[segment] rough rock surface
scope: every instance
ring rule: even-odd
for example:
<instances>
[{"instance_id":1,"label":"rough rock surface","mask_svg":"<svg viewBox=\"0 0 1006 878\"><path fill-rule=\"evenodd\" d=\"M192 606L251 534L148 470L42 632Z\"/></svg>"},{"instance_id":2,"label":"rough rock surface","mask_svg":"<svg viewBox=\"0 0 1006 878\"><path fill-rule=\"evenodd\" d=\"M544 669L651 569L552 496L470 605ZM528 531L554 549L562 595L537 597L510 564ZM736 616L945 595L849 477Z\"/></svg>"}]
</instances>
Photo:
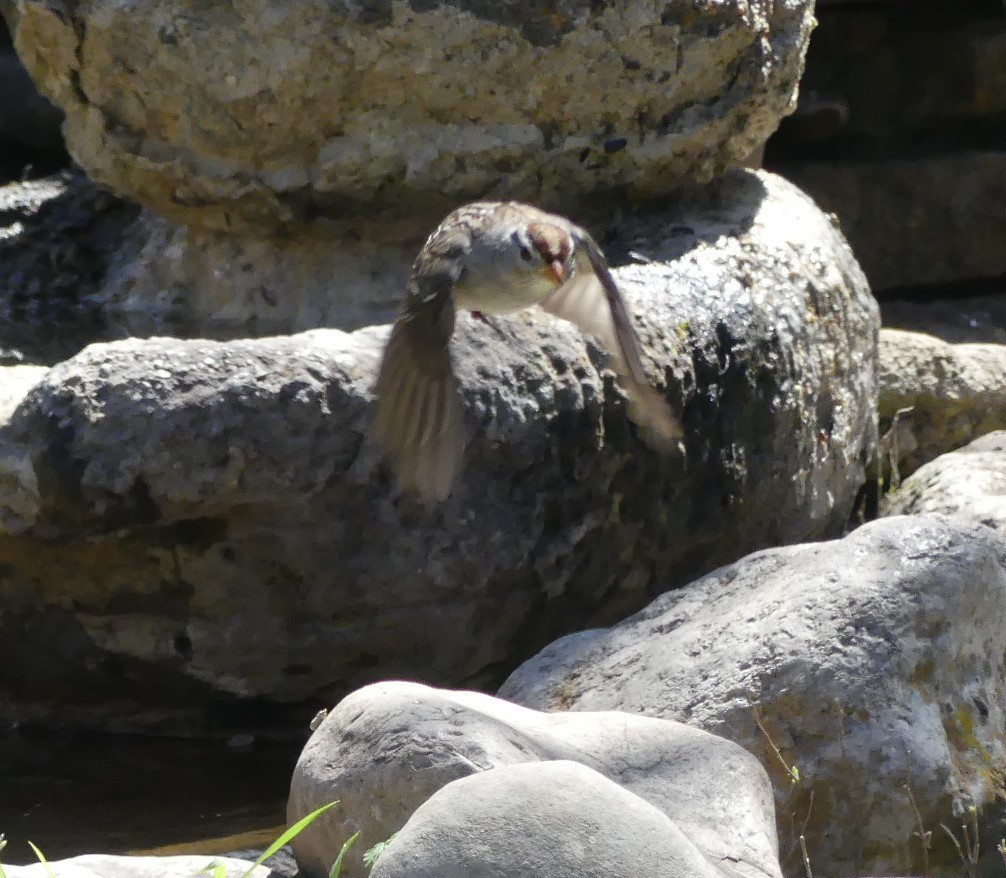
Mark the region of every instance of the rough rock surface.
<instances>
[{"instance_id":1,"label":"rough rock surface","mask_svg":"<svg viewBox=\"0 0 1006 878\"><path fill-rule=\"evenodd\" d=\"M909 785L924 826L957 825L954 811L968 805L991 806L997 798L1006 745L1006 543L992 530L979 524L935 516L909 516L875 520L839 541L765 550L718 570L680 590L664 594L643 611L611 628L580 632L557 641L515 671L498 694L538 710L621 710L686 722L733 740L757 755L777 782L777 809L784 866L790 875L804 874L793 833L804 833L815 873L839 876L920 874L918 821L904 787ZM956 852L942 833L934 833L930 858L938 873L960 870ZM781 761L798 769L798 783L782 769Z\"/></svg>"},{"instance_id":2,"label":"rough rock surface","mask_svg":"<svg viewBox=\"0 0 1006 878\"><path fill-rule=\"evenodd\" d=\"M945 452L953 450L986 433L1006 428L1006 344L949 344L926 334L884 329L880 333L879 384L879 406L881 433L886 435L883 465L904 477Z\"/></svg>"},{"instance_id":3,"label":"rough rock surface","mask_svg":"<svg viewBox=\"0 0 1006 878\"><path fill-rule=\"evenodd\" d=\"M365 221L393 236L388 217L408 218L424 229L459 202L493 194L570 207L574 199L600 192L658 193L739 165L770 135L793 101L813 20L812 6L802 0L703 1L682 6L638 0L610 4L575 0L538 4L429 0L357 2L350 0L274 0L251 4L203 4L182 0L144 0L140 3L16 0L10 22L18 53L42 90L66 112L65 134L71 154L92 177L160 213L189 224L260 235L324 218Z\"/></svg>"},{"instance_id":4,"label":"rough rock surface","mask_svg":"<svg viewBox=\"0 0 1006 878\"><path fill-rule=\"evenodd\" d=\"M252 867L252 863L244 860L222 857L179 855L166 857L144 856L118 856L91 854L45 863L36 863L25 866L4 865L3 870L9 878L188 878L205 873L207 866L214 863L221 867L224 878L242 878ZM255 866L249 878L268 878L272 872L264 866Z\"/></svg>"},{"instance_id":5,"label":"rough rock surface","mask_svg":"<svg viewBox=\"0 0 1006 878\"><path fill-rule=\"evenodd\" d=\"M679 828L658 809L578 762L557 761L493 769L453 782L424 803L380 858L372 874L376 878L488 878L504 875L531 875L555 878L633 878L644 875L660 878L717 878L720 873L705 859Z\"/></svg>"},{"instance_id":6,"label":"rough rock surface","mask_svg":"<svg viewBox=\"0 0 1006 878\"><path fill-rule=\"evenodd\" d=\"M329 715L307 744L294 771L288 808L289 823L336 798L341 804L296 838L293 844L298 863L307 878L324 878L345 839L359 829L362 835L346 862L348 878L365 874L360 859L363 850L397 832L419 806L444 787L443 791L419 811L402 834L402 859L412 859L411 847L434 831L466 831L467 821L489 819L492 810L517 808L533 826L551 826L570 817L568 793L549 799L560 785L579 792L582 819L569 824L574 836L614 805L625 805L657 833L657 841L688 852L699 874L736 878L772 878L779 875L771 787L757 760L731 742L680 724L621 713L539 713L479 693L438 690L412 683L391 682L372 685L347 696ZM634 836L625 834L621 819L612 821L599 846L624 853ZM540 848L557 842L554 832L537 830L513 846L546 855ZM522 836L514 825L491 843L493 857ZM554 778L556 760L574 760L586 767L578 773L566 768ZM597 812L589 813L588 788L603 787ZM444 853L462 858L480 855L466 845L456 851L452 841ZM522 795L500 801L500 791L513 780ZM525 774L487 771L532 762ZM473 774L485 779L469 786L450 783ZM530 868L523 874L577 874ZM492 874L514 874L505 868Z\"/></svg>"},{"instance_id":7,"label":"rough rock surface","mask_svg":"<svg viewBox=\"0 0 1006 878\"><path fill-rule=\"evenodd\" d=\"M883 509L886 515L938 513L958 516L993 527L1006 534L1006 432L1000 431L983 436L957 451L945 454L922 466L894 492L886 496Z\"/></svg>"},{"instance_id":8,"label":"rough rock surface","mask_svg":"<svg viewBox=\"0 0 1006 878\"><path fill-rule=\"evenodd\" d=\"M461 314L453 345L472 440L453 497L433 511L397 494L368 431L370 392L386 328L228 342L149 339L93 346L47 373L0 432L1 537L0 702L9 714L57 702L60 718L102 715L110 693L133 707L115 711L114 722L144 724L143 703L175 711L181 726L208 722L201 706L225 693L288 702L338 695L379 677L407 676L457 685L490 684L554 637L586 625L606 624L642 606L654 593L759 547L834 534L843 528L876 447L876 305L842 237L804 195L770 175L737 172L686 228L655 214L626 229L626 241L655 260L615 269L639 328L650 375L684 417L684 453L661 456L645 447L624 415L624 399L594 346L568 324L531 311L487 326Z\"/></svg>"}]
</instances>

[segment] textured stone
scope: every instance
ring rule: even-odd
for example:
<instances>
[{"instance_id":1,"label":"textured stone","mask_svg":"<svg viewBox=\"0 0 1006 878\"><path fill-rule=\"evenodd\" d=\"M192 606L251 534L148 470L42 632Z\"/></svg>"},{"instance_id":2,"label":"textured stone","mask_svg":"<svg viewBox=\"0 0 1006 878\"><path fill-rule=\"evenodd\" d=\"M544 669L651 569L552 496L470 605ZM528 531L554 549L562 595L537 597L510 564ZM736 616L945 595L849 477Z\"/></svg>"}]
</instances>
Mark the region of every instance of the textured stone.
<instances>
[{"instance_id":1,"label":"textured stone","mask_svg":"<svg viewBox=\"0 0 1006 878\"><path fill-rule=\"evenodd\" d=\"M341 804L299 835L293 844L299 866L307 878L325 878L345 839L358 830L362 837L346 861L346 878L362 875L361 851L402 829L402 846L396 841L395 850L407 850L428 832L473 830L469 817L479 823L494 810L522 811L532 826L552 825L567 799L555 803L548 796L556 788L548 779L560 760L574 760L586 767L576 775L574 787L584 796L576 801L587 824L614 804L630 806L630 812L651 814L660 828L657 839L686 851L700 873L731 878L775 878L779 875L770 782L756 760L735 744L681 724L620 713L538 713L479 693L438 690L412 683L392 682L371 685L348 696L331 712L306 745L293 775L287 816L290 823L335 798ZM505 855L506 843L530 851L556 842L554 834L540 829L522 838L515 826L501 826L503 836L492 842L493 856ZM535 768L519 782L523 795L513 797L486 792L498 781L515 776L498 769L531 762ZM634 837L623 833L614 820L603 846L623 853ZM480 852L451 842L443 852L463 863ZM606 792L594 814L582 780ZM485 778L479 783L460 788L452 782L473 775ZM381 874L398 874L388 869L401 858L390 854ZM529 869L525 874L560 875L545 867ZM427 863L433 851L419 852ZM461 790L480 790L474 798Z\"/></svg>"},{"instance_id":2,"label":"textured stone","mask_svg":"<svg viewBox=\"0 0 1006 878\"><path fill-rule=\"evenodd\" d=\"M979 438L959 450L942 455L921 467L894 492L885 496L884 515L895 515L937 513L954 515L995 528L1006 535L1006 432L999 431Z\"/></svg>"},{"instance_id":3,"label":"textured stone","mask_svg":"<svg viewBox=\"0 0 1006 878\"><path fill-rule=\"evenodd\" d=\"M953 450L988 432L1006 428L1006 346L995 344L949 344L928 335L884 328L880 333L879 406L882 433L887 434L884 465L904 477L945 452Z\"/></svg>"},{"instance_id":4,"label":"textured stone","mask_svg":"<svg viewBox=\"0 0 1006 878\"><path fill-rule=\"evenodd\" d=\"M951 518L909 516L875 520L839 541L765 550L718 570L680 590L664 594L643 611L613 627L568 635L519 668L500 689L500 696L540 710L620 710L687 722L732 740L759 756L777 785L776 801L784 869L791 875L804 874L795 835L804 834L815 873L838 876L919 874L918 826L958 825L954 815L968 805L991 806L999 794L999 770L1006 755L1006 543L990 528ZM956 852L943 833L934 833L931 860L938 874L956 874L960 867ZM917 818L904 786L909 786L920 814ZM783 762L799 771L797 781L781 766Z\"/></svg>"},{"instance_id":5,"label":"textured stone","mask_svg":"<svg viewBox=\"0 0 1006 878\"><path fill-rule=\"evenodd\" d=\"M546 4L450 2L267 0L221 5L155 0L136 3L16 0L11 23L17 51L42 90L66 112L64 131L71 154L91 176L159 213L188 224L259 235L328 219L395 236L390 217L422 230L463 200L490 195L516 197L570 210L577 200L601 193L657 194L739 165L768 138L794 99L814 14L803 0L703 1L683 7L644 0L610 3L569 0Z\"/></svg>"},{"instance_id":6,"label":"textured stone","mask_svg":"<svg viewBox=\"0 0 1006 878\"><path fill-rule=\"evenodd\" d=\"M579 763L558 761L494 769L452 783L423 804L380 858L372 874L376 878L495 878L502 875L531 875L555 878L634 878L642 874L658 878L716 878L719 874L672 822L656 808Z\"/></svg>"},{"instance_id":7,"label":"textured stone","mask_svg":"<svg viewBox=\"0 0 1006 878\"><path fill-rule=\"evenodd\" d=\"M101 716L114 692L114 722L143 724L149 702L198 728L207 721L201 706L229 694L287 702L335 696L378 677L409 675L451 684L492 682L557 634L610 621L645 604L651 594L764 545L832 535L844 527L876 445L876 304L840 235L806 197L772 176L738 171L693 211L687 227L654 213L625 226L623 244L647 253L654 261L614 269L636 319L649 374L684 417L684 453L661 456L644 446L625 417L624 398L594 345L568 324L532 311L486 325L461 314L453 345L471 439L452 499L434 511L397 495L376 447L368 439L370 390L387 329L317 330L297 336L228 342L151 339L96 345L52 369L28 395L0 435L0 525L0 603L0 703L16 717L26 704L56 704L60 718Z\"/></svg>"}]
</instances>

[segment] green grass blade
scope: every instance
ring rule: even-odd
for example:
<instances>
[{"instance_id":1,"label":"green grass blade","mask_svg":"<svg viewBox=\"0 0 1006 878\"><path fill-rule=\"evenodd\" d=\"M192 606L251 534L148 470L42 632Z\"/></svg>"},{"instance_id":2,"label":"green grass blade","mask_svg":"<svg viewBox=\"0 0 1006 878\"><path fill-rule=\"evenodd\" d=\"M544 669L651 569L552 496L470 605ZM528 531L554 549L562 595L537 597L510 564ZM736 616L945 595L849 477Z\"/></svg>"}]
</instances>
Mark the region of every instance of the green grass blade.
<instances>
[{"instance_id":1,"label":"green grass blade","mask_svg":"<svg viewBox=\"0 0 1006 878\"><path fill-rule=\"evenodd\" d=\"M320 807L308 814L284 832L270 845L240 878L250 878L256 867L262 865L263 862L271 857L281 848L298 835L319 817L338 803L338 799Z\"/></svg>"},{"instance_id":2,"label":"green grass blade","mask_svg":"<svg viewBox=\"0 0 1006 878\"><path fill-rule=\"evenodd\" d=\"M45 870L49 878L55 878L52 868L42 852L32 841L28 840L27 843L31 848L38 860L45 868Z\"/></svg>"},{"instance_id":3,"label":"green grass blade","mask_svg":"<svg viewBox=\"0 0 1006 878\"><path fill-rule=\"evenodd\" d=\"M346 853L350 847L357 839L361 832L358 830L343 844L339 853L329 873L329 878L339 878L341 871L343 860Z\"/></svg>"}]
</instances>

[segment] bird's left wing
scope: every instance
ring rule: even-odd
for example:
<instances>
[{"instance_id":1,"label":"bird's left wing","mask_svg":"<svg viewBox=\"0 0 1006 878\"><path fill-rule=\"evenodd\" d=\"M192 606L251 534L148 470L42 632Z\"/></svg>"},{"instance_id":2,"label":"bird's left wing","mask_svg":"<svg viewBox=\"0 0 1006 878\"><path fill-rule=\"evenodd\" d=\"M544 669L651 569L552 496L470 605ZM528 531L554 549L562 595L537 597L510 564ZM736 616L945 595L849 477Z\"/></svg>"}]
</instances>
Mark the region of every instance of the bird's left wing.
<instances>
[{"instance_id":1,"label":"bird's left wing","mask_svg":"<svg viewBox=\"0 0 1006 878\"><path fill-rule=\"evenodd\" d=\"M613 367L618 374L629 399L629 416L641 427L648 442L659 447L673 447L682 434L679 421L672 413L666 400L648 382L642 364L639 345L624 299L611 274L605 257L593 238L583 229L573 227L572 232L575 242L575 270L573 276L541 304L545 310L574 324L587 334L594 336L611 357Z\"/></svg>"}]
</instances>

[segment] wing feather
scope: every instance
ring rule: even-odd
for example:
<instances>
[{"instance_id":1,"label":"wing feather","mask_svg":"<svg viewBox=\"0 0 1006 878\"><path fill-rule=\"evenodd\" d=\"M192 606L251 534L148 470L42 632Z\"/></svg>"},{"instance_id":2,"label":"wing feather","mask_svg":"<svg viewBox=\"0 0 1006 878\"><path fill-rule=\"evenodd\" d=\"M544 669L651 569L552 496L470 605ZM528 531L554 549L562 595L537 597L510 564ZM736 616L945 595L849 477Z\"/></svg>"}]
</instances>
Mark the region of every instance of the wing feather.
<instances>
[{"instance_id":1,"label":"wing feather","mask_svg":"<svg viewBox=\"0 0 1006 878\"><path fill-rule=\"evenodd\" d=\"M680 425L663 396L650 385L643 368L639 345L625 301L610 272L606 259L594 240L585 230L574 227L572 233L576 242L574 275L541 305L545 310L573 323L584 332L593 335L610 356L612 366L618 374L629 401L629 416L642 428L646 441L658 447L673 447L682 434Z\"/></svg>"}]
</instances>

